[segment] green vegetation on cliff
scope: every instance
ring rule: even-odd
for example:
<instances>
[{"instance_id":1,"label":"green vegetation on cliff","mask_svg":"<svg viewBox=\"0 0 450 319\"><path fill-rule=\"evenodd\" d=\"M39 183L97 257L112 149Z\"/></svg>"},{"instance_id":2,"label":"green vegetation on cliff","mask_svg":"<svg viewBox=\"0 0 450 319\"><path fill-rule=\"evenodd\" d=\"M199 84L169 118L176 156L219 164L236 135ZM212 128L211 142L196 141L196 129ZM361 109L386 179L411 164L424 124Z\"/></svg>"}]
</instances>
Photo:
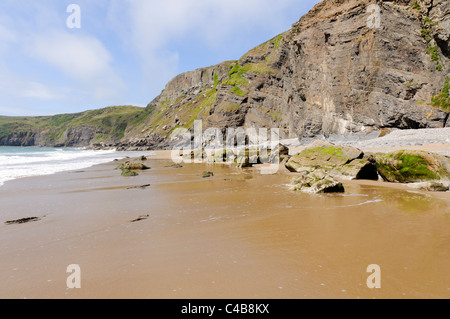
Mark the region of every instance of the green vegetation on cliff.
<instances>
[{"instance_id":1,"label":"green vegetation on cliff","mask_svg":"<svg viewBox=\"0 0 450 319\"><path fill-rule=\"evenodd\" d=\"M425 16L422 20L422 27L421 34L425 39L428 45L428 47L426 51L426 53L430 55L432 61L436 63L436 70L440 71L444 71L443 70L445 66L439 53L438 46L437 48L436 44L431 35L432 31L432 28L436 26L438 23L431 20L429 17Z\"/></svg>"},{"instance_id":2,"label":"green vegetation on cliff","mask_svg":"<svg viewBox=\"0 0 450 319\"><path fill-rule=\"evenodd\" d=\"M87 131L89 129L94 132L92 138L92 142L116 142L123 138L127 132L137 127L144 122L149 117L150 112L143 108L131 106L115 106L101 109L93 110L72 114L63 114L52 116L26 117L12 117L0 116L0 145L4 145L17 144L21 145L28 144L34 145L34 143L21 143L20 139L24 137L38 134L42 142L46 145L71 145L70 137L66 135L71 130ZM11 139L17 139L16 143L11 143Z\"/></svg>"},{"instance_id":3,"label":"green vegetation on cliff","mask_svg":"<svg viewBox=\"0 0 450 319\"><path fill-rule=\"evenodd\" d=\"M450 112L450 79L448 76L441 91L441 92L436 95L432 97L432 105L446 112Z\"/></svg>"}]
</instances>

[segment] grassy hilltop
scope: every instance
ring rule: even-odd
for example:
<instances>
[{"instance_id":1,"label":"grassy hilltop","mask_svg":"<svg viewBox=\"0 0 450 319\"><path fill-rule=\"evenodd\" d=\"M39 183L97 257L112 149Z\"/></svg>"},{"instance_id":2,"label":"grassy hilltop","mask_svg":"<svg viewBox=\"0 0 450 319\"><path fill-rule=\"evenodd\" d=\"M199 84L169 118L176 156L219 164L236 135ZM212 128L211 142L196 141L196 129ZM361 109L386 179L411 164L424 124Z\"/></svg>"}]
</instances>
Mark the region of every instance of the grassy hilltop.
<instances>
[{"instance_id":1,"label":"grassy hilltop","mask_svg":"<svg viewBox=\"0 0 450 319\"><path fill-rule=\"evenodd\" d=\"M51 116L25 117L14 117L0 116L0 145L29 146L33 145L74 146L78 145L77 138L84 137L92 142L114 143L122 139L126 134L135 129L139 129L149 117L149 112L144 108L129 106L114 106L106 108L71 114L63 114Z\"/></svg>"}]
</instances>

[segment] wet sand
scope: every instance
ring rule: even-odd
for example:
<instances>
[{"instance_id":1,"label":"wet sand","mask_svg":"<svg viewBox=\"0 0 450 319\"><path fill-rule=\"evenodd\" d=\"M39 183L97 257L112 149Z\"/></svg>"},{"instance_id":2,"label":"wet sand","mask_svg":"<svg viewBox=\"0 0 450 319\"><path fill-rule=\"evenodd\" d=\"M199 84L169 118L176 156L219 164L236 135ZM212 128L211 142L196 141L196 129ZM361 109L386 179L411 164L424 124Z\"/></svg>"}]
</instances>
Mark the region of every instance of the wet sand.
<instances>
[{"instance_id":1,"label":"wet sand","mask_svg":"<svg viewBox=\"0 0 450 319\"><path fill-rule=\"evenodd\" d=\"M258 168L243 170L222 165L190 164L180 168L169 168L168 152L158 152L147 164L153 168L136 177L124 178L115 168L117 163L102 164L79 172L68 172L7 182L0 190L0 298L227 298L450 298L450 193L420 192L401 185L364 181L343 181L347 193L331 195L307 195L287 190L290 176L283 171L275 175L260 175ZM68 289L66 267L71 264L80 264L82 289ZM381 268L381 289L369 289L365 283L369 275L366 271L369 264L378 264ZM39 221L16 225L4 225L6 221L32 216L41 217ZM212 178L201 178L204 170L215 172ZM147 184L152 185L144 189L128 188ZM131 222L142 215L148 215L147 219Z\"/></svg>"}]
</instances>

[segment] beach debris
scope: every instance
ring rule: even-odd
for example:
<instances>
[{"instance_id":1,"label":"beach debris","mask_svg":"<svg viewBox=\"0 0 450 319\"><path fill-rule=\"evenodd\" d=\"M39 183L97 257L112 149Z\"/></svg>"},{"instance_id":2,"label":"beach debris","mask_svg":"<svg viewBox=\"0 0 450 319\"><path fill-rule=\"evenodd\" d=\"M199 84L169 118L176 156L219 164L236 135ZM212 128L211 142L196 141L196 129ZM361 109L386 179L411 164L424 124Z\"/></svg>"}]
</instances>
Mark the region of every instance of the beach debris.
<instances>
[{"instance_id":1,"label":"beach debris","mask_svg":"<svg viewBox=\"0 0 450 319\"><path fill-rule=\"evenodd\" d=\"M212 172L205 172L207 171L203 172L203 173L202 177L205 178L213 177L214 175L214 173Z\"/></svg>"},{"instance_id":2,"label":"beach debris","mask_svg":"<svg viewBox=\"0 0 450 319\"><path fill-rule=\"evenodd\" d=\"M143 161L147 161L147 157L145 156L140 156L138 159L138 160Z\"/></svg>"},{"instance_id":3,"label":"beach debris","mask_svg":"<svg viewBox=\"0 0 450 319\"><path fill-rule=\"evenodd\" d=\"M136 172L128 169L123 169L125 170L122 170L121 176L128 177L134 177L140 175Z\"/></svg>"},{"instance_id":4,"label":"beach debris","mask_svg":"<svg viewBox=\"0 0 450 319\"><path fill-rule=\"evenodd\" d=\"M132 223L141 221L145 220L149 218L149 217L148 213L147 215L142 215L137 218L133 220L131 220Z\"/></svg>"},{"instance_id":5,"label":"beach debris","mask_svg":"<svg viewBox=\"0 0 450 319\"><path fill-rule=\"evenodd\" d=\"M151 186L151 184L145 184L147 185L135 186L127 188L127 190L136 189L146 189L146 188Z\"/></svg>"},{"instance_id":6,"label":"beach debris","mask_svg":"<svg viewBox=\"0 0 450 319\"><path fill-rule=\"evenodd\" d=\"M19 220L6 221L5 224L7 225L22 224L32 222L38 221L41 219L38 217L26 217L28 218L17 219Z\"/></svg>"}]
</instances>

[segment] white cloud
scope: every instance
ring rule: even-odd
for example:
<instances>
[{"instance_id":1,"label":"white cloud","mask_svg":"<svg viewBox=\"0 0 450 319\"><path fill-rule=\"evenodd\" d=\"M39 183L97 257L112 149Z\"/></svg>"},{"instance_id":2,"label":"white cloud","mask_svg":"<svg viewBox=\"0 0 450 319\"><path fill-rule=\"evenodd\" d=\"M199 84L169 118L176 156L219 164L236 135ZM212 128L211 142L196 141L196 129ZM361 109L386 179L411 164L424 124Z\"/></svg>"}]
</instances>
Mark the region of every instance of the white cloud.
<instances>
[{"instance_id":1,"label":"white cloud","mask_svg":"<svg viewBox=\"0 0 450 319\"><path fill-rule=\"evenodd\" d=\"M14 99L20 98L44 100L55 100L63 98L64 96L60 89L54 86L51 87L43 83L27 79L19 75L14 73L2 64L0 64L0 92L4 97L8 96Z\"/></svg>"},{"instance_id":2,"label":"white cloud","mask_svg":"<svg viewBox=\"0 0 450 319\"><path fill-rule=\"evenodd\" d=\"M97 105L104 106L115 103L125 93L126 87L115 64L115 57L104 44L109 39L96 29L88 28L77 30L69 30L66 25L67 12L65 4L61 5L60 1L49 0L36 2L0 2L0 94L4 111L8 107L10 111L21 106L33 109L43 109L47 110L73 107L78 108L94 107ZM85 19L91 14L94 19L99 17L99 9L89 12L90 7L86 5ZM102 9L108 4L105 0ZM41 111L30 111L35 114Z\"/></svg>"},{"instance_id":3,"label":"white cloud","mask_svg":"<svg viewBox=\"0 0 450 319\"><path fill-rule=\"evenodd\" d=\"M203 47L210 52L224 50L233 47L243 55L248 48L248 39L258 32L276 32L286 26L286 14L294 5L298 6L298 0L282 0L278 1L268 0L230 0L226 1L210 0L168 0L164 1L144 0L126 0L125 2L116 0L112 2L108 18L115 23L118 30L138 55L146 80L155 86L160 86L178 73L178 57L181 53L175 49L171 49L174 45L187 39L192 42L192 47ZM294 21L288 21L288 28ZM309 0L309 2L318 2L318 0Z\"/></svg>"},{"instance_id":4,"label":"white cloud","mask_svg":"<svg viewBox=\"0 0 450 319\"><path fill-rule=\"evenodd\" d=\"M98 39L88 36L79 36L59 31L46 34L39 34L34 38L32 51L38 58L62 71L66 74L78 80L90 80L110 71L110 64L113 58Z\"/></svg>"},{"instance_id":5,"label":"white cloud","mask_svg":"<svg viewBox=\"0 0 450 319\"><path fill-rule=\"evenodd\" d=\"M34 57L52 66L78 82L83 87L90 90L93 97L99 100L116 96L124 89L124 84L112 65L113 57L105 47L102 42L93 36L72 34L66 31L53 31L41 34L35 36L31 43L30 51Z\"/></svg>"},{"instance_id":6,"label":"white cloud","mask_svg":"<svg viewBox=\"0 0 450 319\"><path fill-rule=\"evenodd\" d=\"M23 84L23 88L21 89L20 94L21 95L25 97L33 98L43 100L52 100L59 99L63 96L62 95L55 92L44 84L36 82L28 82Z\"/></svg>"},{"instance_id":7,"label":"white cloud","mask_svg":"<svg viewBox=\"0 0 450 319\"><path fill-rule=\"evenodd\" d=\"M230 45L228 40L232 40L235 36L243 31L251 29L276 29L287 22L283 19L288 8L294 4L295 0L282 0L275 2L271 0L230 0L226 1L202 0L191 1L181 0L153 1L143 0L128 0L128 13L130 17L133 44L142 50L156 49L172 41L187 36L198 36L205 39L205 45L215 45L219 43L223 46Z\"/></svg>"}]
</instances>

